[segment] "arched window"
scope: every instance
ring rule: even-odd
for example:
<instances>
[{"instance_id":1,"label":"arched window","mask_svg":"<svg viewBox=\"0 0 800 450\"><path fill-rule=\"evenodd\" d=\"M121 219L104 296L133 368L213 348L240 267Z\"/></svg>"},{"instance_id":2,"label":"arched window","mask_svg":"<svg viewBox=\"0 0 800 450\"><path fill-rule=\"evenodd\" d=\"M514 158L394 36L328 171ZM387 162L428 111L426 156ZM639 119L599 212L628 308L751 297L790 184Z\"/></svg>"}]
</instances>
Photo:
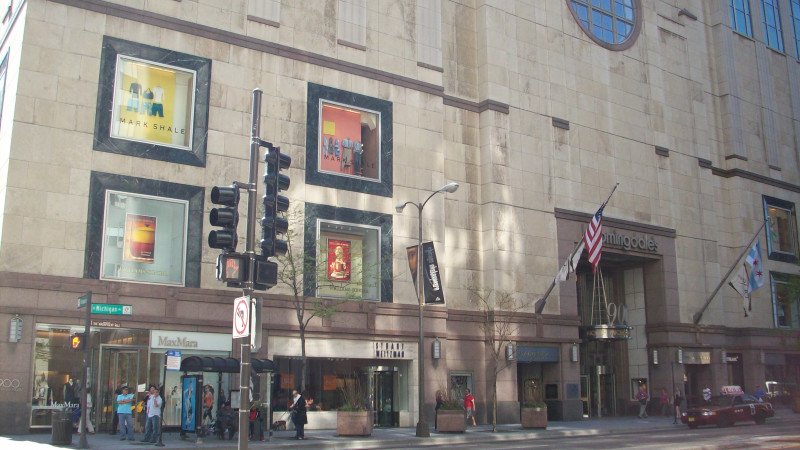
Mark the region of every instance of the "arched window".
<instances>
[{"instance_id":1,"label":"arched window","mask_svg":"<svg viewBox=\"0 0 800 450\"><path fill-rule=\"evenodd\" d=\"M582 28L593 41L611 50L623 50L629 48L634 42L639 32L641 21L641 7L640 0L567 0L571 12Z\"/></svg>"}]
</instances>

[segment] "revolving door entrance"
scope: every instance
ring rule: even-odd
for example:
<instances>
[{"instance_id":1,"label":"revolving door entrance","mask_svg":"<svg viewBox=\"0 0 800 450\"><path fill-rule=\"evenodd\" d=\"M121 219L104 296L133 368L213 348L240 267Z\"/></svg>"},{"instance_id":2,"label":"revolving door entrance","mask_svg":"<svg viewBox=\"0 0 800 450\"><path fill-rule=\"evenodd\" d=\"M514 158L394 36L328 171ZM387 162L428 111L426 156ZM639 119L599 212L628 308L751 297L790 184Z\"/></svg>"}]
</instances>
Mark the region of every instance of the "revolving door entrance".
<instances>
[{"instance_id":1,"label":"revolving door entrance","mask_svg":"<svg viewBox=\"0 0 800 450\"><path fill-rule=\"evenodd\" d=\"M374 366L369 368L370 390L374 414L374 427L399 427L399 411L397 398L398 368L389 366Z\"/></svg>"}]
</instances>

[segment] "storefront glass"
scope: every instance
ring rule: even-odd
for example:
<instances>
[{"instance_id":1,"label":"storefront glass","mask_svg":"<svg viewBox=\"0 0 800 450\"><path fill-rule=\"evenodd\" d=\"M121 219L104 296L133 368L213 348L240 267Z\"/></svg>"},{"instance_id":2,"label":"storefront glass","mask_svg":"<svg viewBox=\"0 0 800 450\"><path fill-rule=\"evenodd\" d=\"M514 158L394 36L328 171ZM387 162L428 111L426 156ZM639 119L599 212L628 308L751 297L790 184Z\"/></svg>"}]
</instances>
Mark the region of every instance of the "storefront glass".
<instances>
[{"instance_id":1,"label":"storefront glass","mask_svg":"<svg viewBox=\"0 0 800 450\"><path fill-rule=\"evenodd\" d=\"M32 398L32 409L30 423L32 428L51 426L51 411L71 405L76 406L79 402L82 387L85 383L82 379L82 353L71 350L69 343L72 334L85 332L83 326L37 324L34 345L34 374ZM100 415L109 408L105 393L109 389L98 389L94 386L104 387L107 382L130 384L138 393L137 387L145 382L146 360L140 361L146 353L137 349L147 347L148 337L146 330L140 330L105 328L92 328L91 366L89 382L94 408L92 412ZM129 349L122 358L106 357L101 364L100 359L102 348L105 356L109 356L112 349ZM110 380L109 376L113 373L120 380ZM98 375L97 367L102 365L105 369ZM95 383L99 376L100 383ZM116 361L115 365L109 362Z\"/></svg>"},{"instance_id":2,"label":"storefront glass","mask_svg":"<svg viewBox=\"0 0 800 450\"><path fill-rule=\"evenodd\" d=\"M309 411L334 411L344 404L343 390L347 384L359 382L366 392L368 405L376 414L375 426L398 426L400 411L408 410L408 362L404 360L377 360L330 358L308 358L306 389L303 395L307 403ZM274 411L286 411L290 405L291 393L293 389L300 389L301 369L301 362L300 358L276 357L277 372L272 397L272 404Z\"/></svg>"}]
</instances>

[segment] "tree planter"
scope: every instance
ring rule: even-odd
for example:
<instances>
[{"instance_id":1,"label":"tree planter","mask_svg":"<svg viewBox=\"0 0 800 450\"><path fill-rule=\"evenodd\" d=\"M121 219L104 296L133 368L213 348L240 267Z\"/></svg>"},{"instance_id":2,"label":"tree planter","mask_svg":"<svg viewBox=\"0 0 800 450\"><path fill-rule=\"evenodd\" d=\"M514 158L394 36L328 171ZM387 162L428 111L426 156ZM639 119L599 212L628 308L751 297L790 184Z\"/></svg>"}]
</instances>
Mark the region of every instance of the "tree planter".
<instances>
[{"instance_id":1,"label":"tree planter","mask_svg":"<svg viewBox=\"0 0 800 450\"><path fill-rule=\"evenodd\" d=\"M437 419L437 432L458 432L463 433L466 429L465 410L449 410L439 409Z\"/></svg>"},{"instance_id":2,"label":"tree planter","mask_svg":"<svg viewBox=\"0 0 800 450\"><path fill-rule=\"evenodd\" d=\"M340 436L371 436L373 429L373 411L337 411L337 434Z\"/></svg>"},{"instance_id":3,"label":"tree planter","mask_svg":"<svg viewBox=\"0 0 800 450\"><path fill-rule=\"evenodd\" d=\"M523 407L521 410L521 421L522 427L528 429L535 428L546 429L548 421L547 416L547 408L533 408Z\"/></svg>"}]
</instances>

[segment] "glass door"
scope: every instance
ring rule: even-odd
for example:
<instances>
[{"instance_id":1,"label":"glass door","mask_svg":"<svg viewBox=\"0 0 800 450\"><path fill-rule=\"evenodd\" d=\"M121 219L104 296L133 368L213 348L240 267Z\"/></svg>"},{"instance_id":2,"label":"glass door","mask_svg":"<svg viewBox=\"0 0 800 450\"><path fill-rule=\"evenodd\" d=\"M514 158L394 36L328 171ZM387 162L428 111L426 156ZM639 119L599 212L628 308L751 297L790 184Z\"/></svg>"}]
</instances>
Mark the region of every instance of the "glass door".
<instances>
[{"instance_id":1,"label":"glass door","mask_svg":"<svg viewBox=\"0 0 800 450\"><path fill-rule=\"evenodd\" d=\"M395 385L397 382L397 367L390 367L380 366L373 369L372 374L372 397L374 400L374 425L378 427L394 427L399 426L399 413L395 396Z\"/></svg>"},{"instance_id":2,"label":"glass door","mask_svg":"<svg viewBox=\"0 0 800 450\"><path fill-rule=\"evenodd\" d=\"M118 390L123 385L127 385L133 394L137 404L143 400L143 391L142 387L146 385L147 348L102 346L100 358L100 381L96 398L101 399L96 405L101 407L96 408L96 423L100 431L110 432L115 425L114 416L114 404ZM136 407L134 405L134 428L138 431L141 417L137 417Z\"/></svg>"}]
</instances>

